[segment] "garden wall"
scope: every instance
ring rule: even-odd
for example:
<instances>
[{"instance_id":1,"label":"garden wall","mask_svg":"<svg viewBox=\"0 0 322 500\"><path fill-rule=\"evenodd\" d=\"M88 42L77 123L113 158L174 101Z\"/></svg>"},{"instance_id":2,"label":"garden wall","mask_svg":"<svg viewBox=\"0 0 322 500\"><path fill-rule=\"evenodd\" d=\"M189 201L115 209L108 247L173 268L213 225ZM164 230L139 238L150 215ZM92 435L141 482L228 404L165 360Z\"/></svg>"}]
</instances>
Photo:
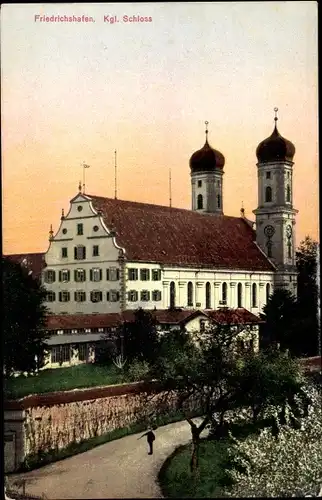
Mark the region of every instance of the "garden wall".
<instances>
[{"instance_id":1,"label":"garden wall","mask_svg":"<svg viewBox=\"0 0 322 500\"><path fill-rule=\"evenodd\" d=\"M78 390L30 396L17 401L5 401L4 424L6 436L14 436L13 445L5 449L5 472L11 472L19 468L27 456L33 456L41 452L47 452L54 449L58 450L65 448L70 444L108 433L116 429L129 426L134 423L145 419L156 407L162 396L162 392L158 394L146 405L146 394L157 389L156 384L147 386L142 383L135 383L108 387ZM177 408L176 396L166 404L158 404L158 413L165 414ZM197 404L191 404L190 410L197 408Z\"/></svg>"}]
</instances>

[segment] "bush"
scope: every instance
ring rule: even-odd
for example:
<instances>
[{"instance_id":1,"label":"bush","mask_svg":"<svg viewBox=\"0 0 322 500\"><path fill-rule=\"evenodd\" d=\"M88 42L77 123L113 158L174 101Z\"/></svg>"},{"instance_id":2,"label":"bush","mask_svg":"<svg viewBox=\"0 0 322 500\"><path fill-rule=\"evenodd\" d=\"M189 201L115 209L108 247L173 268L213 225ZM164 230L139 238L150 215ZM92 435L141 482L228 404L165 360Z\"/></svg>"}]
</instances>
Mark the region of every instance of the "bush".
<instances>
[{"instance_id":1,"label":"bush","mask_svg":"<svg viewBox=\"0 0 322 500\"><path fill-rule=\"evenodd\" d=\"M127 376L130 381L138 381L145 380L150 370L150 366L147 361L142 361L135 359L127 368Z\"/></svg>"}]
</instances>

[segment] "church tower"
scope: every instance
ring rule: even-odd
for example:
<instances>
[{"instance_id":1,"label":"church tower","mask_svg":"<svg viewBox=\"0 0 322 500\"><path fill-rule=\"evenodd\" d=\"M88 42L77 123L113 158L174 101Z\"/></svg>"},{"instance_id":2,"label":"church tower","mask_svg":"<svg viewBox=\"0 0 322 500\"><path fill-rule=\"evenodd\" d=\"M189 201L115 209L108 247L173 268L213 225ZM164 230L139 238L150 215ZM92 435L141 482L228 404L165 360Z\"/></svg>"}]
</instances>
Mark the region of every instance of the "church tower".
<instances>
[{"instance_id":1,"label":"church tower","mask_svg":"<svg viewBox=\"0 0 322 500\"><path fill-rule=\"evenodd\" d=\"M224 156L218 151L212 148L208 142L208 123L206 120L206 140L203 148L193 153L190 159L192 198L192 210L205 213L223 214L223 169L225 162Z\"/></svg>"},{"instance_id":2,"label":"church tower","mask_svg":"<svg viewBox=\"0 0 322 500\"><path fill-rule=\"evenodd\" d=\"M275 277L275 287L288 289L296 296L297 278L295 259L295 217L298 212L293 206L293 158L295 154L295 147L291 142L281 136L277 128L277 108L274 108L275 114L275 126L272 134L258 145L256 152L257 159L258 187L258 208L252 212L256 215L256 242L275 265L277 269Z\"/></svg>"}]
</instances>

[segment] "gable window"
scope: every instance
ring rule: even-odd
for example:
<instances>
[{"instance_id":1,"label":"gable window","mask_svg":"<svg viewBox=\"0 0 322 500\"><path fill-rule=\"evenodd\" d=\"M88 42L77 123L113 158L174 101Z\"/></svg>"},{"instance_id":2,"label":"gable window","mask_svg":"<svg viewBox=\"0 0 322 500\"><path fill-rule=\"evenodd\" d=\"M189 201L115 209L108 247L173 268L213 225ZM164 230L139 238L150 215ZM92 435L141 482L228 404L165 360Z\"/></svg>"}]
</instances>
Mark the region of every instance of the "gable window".
<instances>
[{"instance_id":1,"label":"gable window","mask_svg":"<svg viewBox=\"0 0 322 500\"><path fill-rule=\"evenodd\" d=\"M74 247L74 259L77 260L84 260L86 257L86 249L84 246L80 245L76 247Z\"/></svg>"},{"instance_id":2,"label":"gable window","mask_svg":"<svg viewBox=\"0 0 322 500\"><path fill-rule=\"evenodd\" d=\"M197 198L197 209L203 209L203 197L200 193Z\"/></svg>"},{"instance_id":3,"label":"gable window","mask_svg":"<svg viewBox=\"0 0 322 500\"><path fill-rule=\"evenodd\" d=\"M77 235L83 235L83 224L79 223L81 224L77 224Z\"/></svg>"},{"instance_id":4,"label":"gable window","mask_svg":"<svg viewBox=\"0 0 322 500\"><path fill-rule=\"evenodd\" d=\"M62 258L67 258L68 256L68 251L67 247L64 247L60 250L62 250L61 254Z\"/></svg>"},{"instance_id":5,"label":"gable window","mask_svg":"<svg viewBox=\"0 0 322 500\"><path fill-rule=\"evenodd\" d=\"M209 282L207 282L206 285L206 309L211 309L211 286Z\"/></svg>"},{"instance_id":6,"label":"gable window","mask_svg":"<svg viewBox=\"0 0 322 500\"><path fill-rule=\"evenodd\" d=\"M198 180L198 185L197 183L198 187L198 188L202 187L202 181L200 180Z\"/></svg>"},{"instance_id":7,"label":"gable window","mask_svg":"<svg viewBox=\"0 0 322 500\"><path fill-rule=\"evenodd\" d=\"M114 302L120 301L119 300L119 291L115 290L111 290L107 292L107 301Z\"/></svg>"},{"instance_id":8,"label":"gable window","mask_svg":"<svg viewBox=\"0 0 322 500\"><path fill-rule=\"evenodd\" d=\"M86 292L84 291L76 291L74 294L74 298L76 302L85 302L86 300Z\"/></svg>"},{"instance_id":9,"label":"gable window","mask_svg":"<svg viewBox=\"0 0 322 500\"><path fill-rule=\"evenodd\" d=\"M97 302L101 302L102 300L102 293L103 292L94 290L95 291L91 291L90 297L92 302L96 303Z\"/></svg>"},{"instance_id":10,"label":"gable window","mask_svg":"<svg viewBox=\"0 0 322 500\"><path fill-rule=\"evenodd\" d=\"M106 270L106 277L107 281L118 281L119 279L119 269L115 267L111 267Z\"/></svg>"},{"instance_id":11,"label":"gable window","mask_svg":"<svg viewBox=\"0 0 322 500\"><path fill-rule=\"evenodd\" d=\"M56 300L56 296L55 292L51 291L49 291L48 293L47 291L46 301L49 302L54 302Z\"/></svg>"},{"instance_id":12,"label":"gable window","mask_svg":"<svg viewBox=\"0 0 322 500\"><path fill-rule=\"evenodd\" d=\"M287 202L291 202L291 192L290 187L291 186L287 185L286 192L286 200Z\"/></svg>"},{"instance_id":13,"label":"gable window","mask_svg":"<svg viewBox=\"0 0 322 500\"><path fill-rule=\"evenodd\" d=\"M221 197L219 193L217 196L217 208L221 208Z\"/></svg>"},{"instance_id":14,"label":"gable window","mask_svg":"<svg viewBox=\"0 0 322 500\"><path fill-rule=\"evenodd\" d=\"M93 256L99 256L99 247L98 245L94 245L93 248Z\"/></svg>"},{"instance_id":15,"label":"gable window","mask_svg":"<svg viewBox=\"0 0 322 500\"><path fill-rule=\"evenodd\" d=\"M153 290L155 291L152 291L152 300L155 301L161 301L161 291L157 290Z\"/></svg>"},{"instance_id":16,"label":"gable window","mask_svg":"<svg viewBox=\"0 0 322 500\"><path fill-rule=\"evenodd\" d=\"M272 172L268 171L266 173L266 179L271 179L271 173Z\"/></svg>"},{"instance_id":17,"label":"gable window","mask_svg":"<svg viewBox=\"0 0 322 500\"><path fill-rule=\"evenodd\" d=\"M69 302L70 300L70 292L66 291L63 291L59 292L59 301L62 302Z\"/></svg>"},{"instance_id":18,"label":"gable window","mask_svg":"<svg viewBox=\"0 0 322 500\"><path fill-rule=\"evenodd\" d=\"M176 295L175 284L176 283L172 282L170 284L170 308L175 308L175 303Z\"/></svg>"},{"instance_id":19,"label":"gable window","mask_svg":"<svg viewBox=\"0 0 322 500\"><path fill-rule=\"evenodd\" d=\"M140 278L142 281L146 281L150 280L150 270L148 269L141 269L140 272Z\"/></svg>"},{"instance_id":20,"label":"gable window","mask_svg":"<svg viewBox=\"0 0 322 500\"><path fill-rule=\"evenodd\" d=\"M97 282L102 280L102 270L98 268L95 268L90 270L90 281L92 281Z\"/></svg>"},{"instance_id":21,"label":"gable window","mask_svg":"<svg viewBox=\"0 0 322 500\"><path fill-rule=\"evenodd\" d=\"M227 284L225 281L222 285L222 301L224 305L227 303Z\"/></svg>"},{"instance_id":22,"label":"gable window","mask_svg":"<svg viewBox=\"0 0 322 500\"><path fill-rule=\"evenodd\" d=\"M152 279L153 281L157 281L161 280L161 270L159 269L153 269L152 272Z\"/></svg>"},{"instance_id":23,"label":"gable window","mask_svg":"<svg viewBox=\"0 0 322 500\"><path fill-rule=\"evenodd\" d=\"M193 284L192 282L188 282L187 289L187 305L189 306L193 306Z\"/></svg>"},{"instance_id":24,"label":"gable window","mask_svg":"<svg viewBox=\"0 0 322 500\"><path fill-rule=\"evenodd\" d=\"M147 290L142 290L141 293L141 301L149 301L150 299L150 292Z\"/></svg>"},{"instance_id":25,"label":"gable window","mask_svg":"<svg viewBox=\"0 0 322 500\"><path fill-rule=\"evenodd\" d=\"M55 271L53 270L48 270L46 271L45 272L45 276L44 278L46 283L54 283L55 281Z\"/></svg>"},{"instance_id":26,"label":"gable window","mask_svg":"<svg viewBox=\"0 0 322 500\"><path fill-rule=\"evenodd\" d=\"M252 288L252 307L257 307L257 287L256 283L253 283Z\"/></svg>"},{"instance_id":27,"label":"gable window","mask_svg":"<svg viewBox=\"0 0 322 500\"><path fill-rule=\"evenodd\" d=\"M129 268L128 271L128 280L130 280L134 281L138 280L138 269L134 268Z\"/></svg>"},{"instance_id":28,"label":"gable window","mask_svg":"<svg viewBox=\"0 0 322 500\"><path fill-rule=\"evenodd\" d=\"M240 283L238 283L237 290L237 306L238 308L242 308L243 306L242 288L242 284Z\"/></svg>"},{"instance_id":29,"label":"gable window","mask_svg":"<svg viewBox=\"0 0 322 500\"><path fill-rule=\"evenodd\" d=\"M265 190L265 202L272 202L272 190L270 186L267 186Z\"/></svg>"},{"instance_id":30,"label":"gable window","mask_svg":"<svg viewBox=\"0 0 322 500\"><path fill-rule=\"evenodd\" d=\"M70 271L68 270L61 270L63 271L59 271L59 281L62 282L69 282L70 280Z\"/></svg>"},{"instance_id":31,"label":"gable window","mask_svg":"<svg viewBox=\"0 0 322 500\"><path fill-rule=\"evenodd\" d=\"M270 289L270 285L268 282L266 285L266 304L269 300L270 294L271 293Z\"/></svg>"},{"instance_id":32,"label":"gable window","mask_svg":"<svg viewBox=\"0 0 322 500\"><path fill-rule=\"evenodd\" d=\"M86 279L86 273L84 269L76 269L74 272L74 278L75 282L84 282Z\"/></svg>"},{"instance_id":33,"label":"gable window","mask_svg":"<svg viewBox=\"0 0 322 500\"><path fill-rule=\"evenodd\" d=\"M134 290L132 290L128 292L128 300L131 302L136 302L138 299L138 292Z\"/></svg>"}]
</instances>

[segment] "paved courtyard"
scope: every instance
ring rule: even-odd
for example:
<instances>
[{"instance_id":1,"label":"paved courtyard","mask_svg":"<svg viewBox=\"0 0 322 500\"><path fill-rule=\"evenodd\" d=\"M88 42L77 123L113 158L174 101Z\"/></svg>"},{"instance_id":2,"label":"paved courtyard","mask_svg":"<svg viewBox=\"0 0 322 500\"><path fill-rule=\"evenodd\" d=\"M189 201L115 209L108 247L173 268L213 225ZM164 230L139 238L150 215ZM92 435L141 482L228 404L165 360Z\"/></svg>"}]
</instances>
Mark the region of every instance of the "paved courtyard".
<instances>
[{"instance_id":1,"label":"paved courtyard","mask_svg":"<svg viewBox=\"0 0 322 500\"><path fill-rule=\"evenodd\" d=\"M30 472L12 475L10 481L26 479L26 493L39 496L44 494L49 499L128 498L161 498L162 496L157 480L158 473L165 459L174 451L177 446L188 443L191 438L190 425L184 421L160 427L155 432L156 437L153 456L148 455L148 446L145 438L138 440L142 433L129 436L102 445L84 453L77 455ZM197 418L195 422L201 421Z\"/></svg>"}]
</instances>

